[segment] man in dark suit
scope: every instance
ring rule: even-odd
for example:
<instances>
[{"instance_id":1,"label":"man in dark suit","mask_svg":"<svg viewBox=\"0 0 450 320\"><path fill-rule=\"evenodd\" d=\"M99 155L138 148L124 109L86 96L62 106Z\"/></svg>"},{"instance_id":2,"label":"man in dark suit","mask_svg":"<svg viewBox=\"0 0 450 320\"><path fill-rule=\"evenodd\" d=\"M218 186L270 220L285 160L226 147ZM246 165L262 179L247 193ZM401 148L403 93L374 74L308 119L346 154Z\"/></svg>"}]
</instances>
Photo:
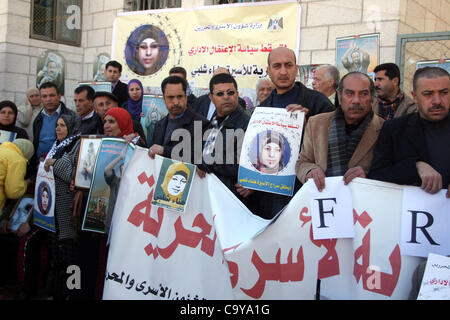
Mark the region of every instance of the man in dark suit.
<instances>
[{"instance_id":1,"label":"man in dark suit","mask_svg":"<svg viewBox=\"0 0 450 320\"><path fill-rule=\"evenodd\" d=\"M187 98L186 94L187 84L186 80L178 76L168 76L161 84L164 102L168 110L168 115L156 123L155 129L152 140L153 144L149 149L148 155L153 159L157 155L185 162L193 163L197 163L201 162L201 148L203 133L208 123L204 117L194 112L187 104Z\"/></svg>"},{"instance_id":2,"label":"man in dark suit","mask_svg":"<svg viewBox=\"0 0 450 320\"><path fill-rule=\"evenodd\" d=\"M405 185L412 185L419 186L425 191L432 194L442 189L447 189L446 197L450 197L450 150L449 146L450 136L450 76L448 72L438 67L426 67L417 70L414 75L412 95L418 107L418 113L413 113L386 121L381 130L374 152L374 156L368 178Z\"/></svg>"},{"instance_id":3,"label":"man in dark suit","mask_svg":"<svg viewBox=\"0 0 450 320\"><path fill-rule=\"evenodd\" d=\"M216 109L214 104L211 100L210 98L210 94L206 94L197 98L192 106L195 111L196 112L209 120L213 119L212 118L216 113ZM214 70L213 77L218 74L224 73L229 74L229 73L228 69L221 67ZM246 102L242 98L238 97L239 104L243 107L244 111L246 108Z\"/></svg>"},{"instance_id":4,"label":"man in dark suit","mask_svg":"<svg viewBox=\"0 0 450 320\"><path fill-rule=\"evenodd\" d=\"M107 63L104 72L107 81L111 82L112 89L112 93L117 97L119 106L121 106L128 98L128 86L124 83L119 80L122 70L122 66L119 62L112 60Z\"/></svg>"},{"instance_id":5,"label":"man in dark suit","mask_svg":"<svg viewBox=\"0 0 450 320\"><path fill-rule=\"evenodd\" d=\"M81 117L82 125L82 129L81 131L83 135L95 135L103 132L103 124L102 120L99 115L95 112L93 103L95 94L95 90L90 86L84 85L76 88L74 94L74 100L77 114Z\"/></svg>"}]
</instances>

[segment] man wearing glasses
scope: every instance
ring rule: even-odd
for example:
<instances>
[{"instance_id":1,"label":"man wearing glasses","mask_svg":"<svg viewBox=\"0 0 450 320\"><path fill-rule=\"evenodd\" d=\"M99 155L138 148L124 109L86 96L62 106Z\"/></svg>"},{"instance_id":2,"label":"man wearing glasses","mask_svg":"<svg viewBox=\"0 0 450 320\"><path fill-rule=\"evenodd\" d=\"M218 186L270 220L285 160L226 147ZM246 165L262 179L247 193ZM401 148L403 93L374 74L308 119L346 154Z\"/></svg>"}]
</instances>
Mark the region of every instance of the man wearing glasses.
<instances>
[{"instance_id":1,"label":"man wearing glasses","mask_svg":"<svg viewBox=\"0 0 450 320\"><path fill-rule=\"evenodd\" d=\"M210 126L208 128L209 133L203 147L203 163L198 166L199 177L203 178L206 173L214 173L234 194L240 198L236 190L235 184L237 183L239 164L238 165L242 143L250 118L244 111L238 100L238 90L236 81L229 73L221 73L212 77L209 86L210 92L209 97L214 104L216 109L216 114L212 117Z\"/></svg>"}]
</instances>

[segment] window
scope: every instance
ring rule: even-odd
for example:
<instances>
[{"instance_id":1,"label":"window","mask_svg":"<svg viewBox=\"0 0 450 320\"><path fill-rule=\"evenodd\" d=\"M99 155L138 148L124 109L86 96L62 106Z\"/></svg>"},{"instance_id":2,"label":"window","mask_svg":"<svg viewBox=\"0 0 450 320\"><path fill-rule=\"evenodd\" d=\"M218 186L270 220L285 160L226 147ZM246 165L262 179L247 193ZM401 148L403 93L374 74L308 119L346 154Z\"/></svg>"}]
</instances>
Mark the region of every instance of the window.
<instances>
[{"instance_id":1,"label":"window","mask_svg":"<svg viewBox=\"0 0 450 320\"><path fill-rule=\"evenodd\" d=\"M135 0L130 2L130 11L149 10L153 9L174 8L180 8L181 6L181 0Z\"/></svg>"},{"instance_id":2,"label":"window","mask_svg":"<svg viewBox=\"0 0 450 320\"><path fill-rule=\"evenodd\" d=\"M81 14L82 16L81 4L82 0L32 0L31 12L30 37L36 39L57 42L72 45L80 46L81 40Z\"/></svg>"}]
</instances>

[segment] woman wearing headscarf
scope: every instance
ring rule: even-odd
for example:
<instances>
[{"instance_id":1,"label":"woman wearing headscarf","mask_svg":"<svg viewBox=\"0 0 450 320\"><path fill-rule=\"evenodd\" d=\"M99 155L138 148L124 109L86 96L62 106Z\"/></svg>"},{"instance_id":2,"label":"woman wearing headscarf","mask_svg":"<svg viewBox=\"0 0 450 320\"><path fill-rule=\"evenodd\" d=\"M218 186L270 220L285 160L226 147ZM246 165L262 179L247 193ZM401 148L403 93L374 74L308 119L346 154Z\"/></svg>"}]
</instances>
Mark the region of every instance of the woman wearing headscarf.
<instances>
[{"instance_id":1,"label":"woman wearing headscarf","mask_svg":"<svg viewBox=\"0 0 450 320\"><path fill-rule=\"evenodd\" d=\"M184 205L185 203L182 198L186 185L189 180L190 174L190 170L185 164L181 162L177 162L170 165L167 170L165 177L161 185L161 189L165 193L158 196L155 196L155 200L159 200L168 201L171 206L175 207L180 204Z\"/></svg>"},{"instance_id":2,"label":"woman wearing headscarf","mask_svg":"<svg viewBox=\"0 0 450 320\"><path fill-rule=\"evenodd\" d=\"M16 126L16 122L18 111L17 107L14 102L8 100L0 101L0 130L2 130L16 133L15 139L29 139L27 132L23 129Z\"/></svg>"},{"instance_id":3,"label":"woman wearing headscarf","mask_svg":"<svg viewBox=\"0 0 450 320\"><path fill-rule=\"evenodd\" d=\"M284 166L284 160L283 158L285 145L284 140L281 134L275 131L268 130L257 136L259 137L257 147L257 163L253 165L259 171L266 174L275 174L282 170Z\"/></svg>"},{"instance_id":4,"label":"woman wearing headscarf","mask_svg":"<svg viewBox=\"0 0 450 320\"><path fill-rule=\"evenodd\" d=\"M18 109L17 121L16 125L22 128L25 129L31 141L33 141L33 122L36 117L42 109L43 107L40 94L38 88L30 88L26 93L26 101L25 105L19 106Z\"/></svg>"},{"instance_id":5,"label":"woman wearing headscarf","mask_svg":"<svg viewBox=\"0 0 450 320\"><path fill-rule=\"evenodd\" d=\"M76 224L73 218L71 207L72 207L74 193L70 189L70 185L72 180L75 175L76 165L79 150L81 129L81 118L76 114L61 114L58 119L55 131L57 139L48 153L44 163L45 171L52 165L55 182L55 224L56 234L50 234L50 245L52 260L51 276L52 284L52 292L55 300L64 299L70 296L70 291L67 289L66 282L67 275L66 270L69 265L77 264L75 259L76 247Z\"/></svg>"},{"instance_id":6,"label":"woman wearing headscarf","mask_svg":"<svg viewBox=\"0 0 450 320\"><path fill-rule=\"evenodd\" d=\"M140 120L142 115L142 110L143 96L144 90L141 82L137 79L133 79L128 82L128 99L121 107L127 110L130 114L133 119Z\"/></svg>"}]
</instances>

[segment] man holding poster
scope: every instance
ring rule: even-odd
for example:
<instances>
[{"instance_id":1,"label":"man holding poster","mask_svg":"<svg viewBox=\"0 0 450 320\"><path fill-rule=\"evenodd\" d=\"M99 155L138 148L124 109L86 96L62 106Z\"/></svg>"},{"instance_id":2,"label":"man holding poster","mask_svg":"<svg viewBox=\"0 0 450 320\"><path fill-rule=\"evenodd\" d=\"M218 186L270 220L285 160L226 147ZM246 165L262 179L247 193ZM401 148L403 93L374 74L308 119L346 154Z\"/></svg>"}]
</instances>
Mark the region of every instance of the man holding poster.
<instances>
[{"instance_id":1,"label":"man holding poster","mask_svg":"<svg viewBox=\"0 0 450 320\"><path fill-rule=\"evenodd\" d=\"M325 177L344 176L344 183L347 184L356 177L365 178L370 166L373 155L373 150L384 120L373 113L371 105L375 94L374 83L367 75L359 72L350 72L342 78L339 85L339 101L341 107L332 112L326 113L312 117L306 126L303 144L296 168L297 176L303 184L309 179L313 179L319 191L325 189Z\"/></svg>"}]
</instances>

